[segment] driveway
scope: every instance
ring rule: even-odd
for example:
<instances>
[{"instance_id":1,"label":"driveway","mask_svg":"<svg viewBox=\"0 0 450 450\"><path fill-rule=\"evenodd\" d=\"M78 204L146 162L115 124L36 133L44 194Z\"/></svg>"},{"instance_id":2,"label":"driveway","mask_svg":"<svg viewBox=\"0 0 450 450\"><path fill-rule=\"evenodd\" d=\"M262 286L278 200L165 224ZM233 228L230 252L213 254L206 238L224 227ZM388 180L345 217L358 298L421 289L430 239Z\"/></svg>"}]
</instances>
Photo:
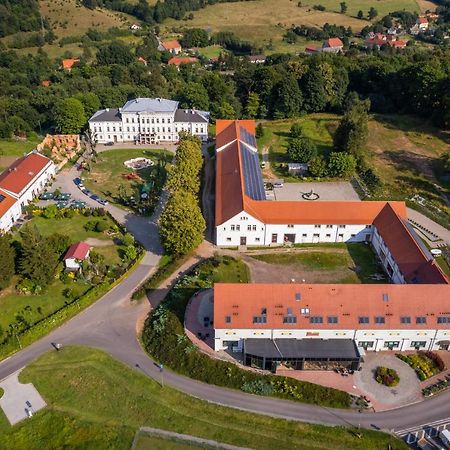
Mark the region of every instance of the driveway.
<instances>
[{"instance_id":1,"label":"driveway","mask_svg":"<svg viewBox=\"0 0 450 450\"><path fill-rule=\"evenodd\" d=\"M365 362L362 366L362 370L354 374L354 384L360 391L365 392L368 397L373 400L379 405L378 409L383 409L396 408L423 400L419 380L414 370L390 352L369 352L364 357ZM378 383L375 379L376 368L380 366L395 369L399 375L400 381L398 385L391 388Z\"/></svg>"}]
</instances>

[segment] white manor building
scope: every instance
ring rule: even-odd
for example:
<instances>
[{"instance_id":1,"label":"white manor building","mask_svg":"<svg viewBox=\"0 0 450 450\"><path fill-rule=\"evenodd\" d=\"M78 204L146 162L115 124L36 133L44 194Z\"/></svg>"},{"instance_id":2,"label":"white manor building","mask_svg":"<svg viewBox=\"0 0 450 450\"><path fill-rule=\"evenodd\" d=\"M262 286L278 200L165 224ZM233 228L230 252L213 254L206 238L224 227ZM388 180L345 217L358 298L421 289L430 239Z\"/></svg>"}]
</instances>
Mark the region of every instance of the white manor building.
<instances>
[{"instance_id":1,"label":"white manor building","mask_svg":"<svg viewBox=\"0 0 450 450\"><path fill-rule=\"evenodd\" d=\"M27 155L18 159L8 168L0 174L0 233L9 231L20 217L24 206L28 205L44 188L47 183L56 175L56 166L50 159L37 152L32 152Z\"/></svg>"},{"instance_id":2,"label":"white manor building","mask_svg":"<svg viewBox=\"0 0 450 450\"><path fill-rule=\"evenodd\" d=\"M179 132L184 131L199 137L202 141L206 141L208 136L209 112L200 111L192 109L178 109L179 103L175 101L158 98L138 98L128 101L122 108L114 109L105 109L97 111L89 120L89 127L92 135L98 143L119 142L134 142L140 144L150 144L162 142L177 142L179 138Z\"/></svg>"},{"instance_id":3,"label":"white manor building","mask_svg":"<svg viewBox=\"0 0 450 450\"><path fill-rule=\"evenodd\" d=\"M271 246L300 243L341 242L365 242L372 245L392 284L333 285L287 284L216 284L214 288L214 350L229 348L242 352L245 364L270 370L279 363L298 369L332 368L340 363L351 368L357 368L364 350L425 350L448 349L450 344L450 283L407 221L405 202L359 202L270 201L266 198L256 145L254 121L234 121L218 120L216 124L216 245L221 246Z\"/></svg>"}]
</instances>

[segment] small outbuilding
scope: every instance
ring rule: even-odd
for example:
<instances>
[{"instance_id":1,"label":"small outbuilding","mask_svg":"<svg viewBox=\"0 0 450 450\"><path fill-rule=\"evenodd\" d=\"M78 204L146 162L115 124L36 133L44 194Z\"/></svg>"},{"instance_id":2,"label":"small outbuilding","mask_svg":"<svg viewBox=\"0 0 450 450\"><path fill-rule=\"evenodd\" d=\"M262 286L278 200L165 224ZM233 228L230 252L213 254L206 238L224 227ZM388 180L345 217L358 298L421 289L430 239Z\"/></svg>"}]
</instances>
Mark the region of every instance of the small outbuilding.
<instances>
[{"instance_id":1,"label":"small outbuilding","mask_svg":"<svg viewBox=\"0 0 450 450\"><path fill-rule=\"evenodd\" d=\"M91 247L87 243L83 242L79 242L72 245L68 250L64 257L65 269L69 271L77 271L81 268L81 263L89 258L89 255Z\"/></svg>"}]
</instances>

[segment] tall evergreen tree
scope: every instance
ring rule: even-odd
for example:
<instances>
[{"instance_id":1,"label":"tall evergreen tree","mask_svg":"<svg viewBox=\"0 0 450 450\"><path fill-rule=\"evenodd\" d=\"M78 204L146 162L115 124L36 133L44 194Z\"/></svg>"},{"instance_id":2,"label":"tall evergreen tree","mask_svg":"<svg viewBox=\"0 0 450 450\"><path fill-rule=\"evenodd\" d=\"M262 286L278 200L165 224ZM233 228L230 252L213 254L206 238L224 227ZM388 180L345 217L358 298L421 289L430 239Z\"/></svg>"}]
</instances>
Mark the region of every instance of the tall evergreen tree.
<instances>
[{"instance_id":1,"label":"tall evergreen tree","mask_svg":"<svg viewBox=\"0 0 450 450\"><path fill-rule=\"evenodd\" d=\"M1 257L0 270L0 290L1 290L9 286L10 283L15 271L15 252L14 248L10 245L10 237L7 235L0 235L0 253Z\"/></svg>"}]
</instances>

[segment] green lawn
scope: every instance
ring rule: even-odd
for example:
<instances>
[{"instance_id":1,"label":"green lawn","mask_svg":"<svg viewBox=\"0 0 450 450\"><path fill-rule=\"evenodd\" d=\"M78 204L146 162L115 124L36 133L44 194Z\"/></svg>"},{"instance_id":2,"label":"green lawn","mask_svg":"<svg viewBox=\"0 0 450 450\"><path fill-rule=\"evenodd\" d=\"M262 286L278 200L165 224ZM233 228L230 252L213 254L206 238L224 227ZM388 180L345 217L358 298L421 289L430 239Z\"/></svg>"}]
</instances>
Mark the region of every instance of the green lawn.
<instances>
[{"instance_id":1,"label":"green lawn","mask_svg":"<svg viewBox=\"0 0 450 450\"><path fill-rule=\"evenodd\" d=\"M139 438L136 445L135 450L192 450L201 449L208 450L213 449L213 447L201 445L202 446L198 446L188 441L183 441L172 439L166 439L152 435L148 435L142 434Z\"/></svg>"},{"instance_id":2,"label":"green lawn","mask_svg":"<svg viewBox=\"0 0 450 450\"><path fill-rule=\"evenodd\" d=\"M122 198L127 198L134 197L137 202L140 198L140 192L143 185L151 180L155 180L151 196L151 205L156 201L165 182L165 168L158 169L158 161L164 159L169 163L174 155L164 150L146 150L134 148L134 149L116 149L105 152L99 153L97 160L93 165L90 173L85 171L83 174L83 182L87 188L114 203L120 206L124 206ZM142 178L135 180L127 180L126 175L133 172L122 164L127 160L138 157L145 157L151 159L155 164L150 168L141 170L136 173Z\"/></svg>"},{"instance_id":3,"label":"green lawn","mask_svg":"<svg viewBox=\"0 0 450 450\"><path fill-rule=\"evenodd\" d=\"M162 388L137 370L126 367L101 351L79 347L67 347L58 352L50 352L40 357L22 372L20 379L23 383L33 382L49 406L31 418L11 428L0 411L1 448L35 450L48 449L129 449L135 432L141 426L149 426L201 437L239 446L262 449L291 449L295 448L340 450L355 449L374 450L387 449L389 444L394 449L407 449L405 445L391 436L374 431L361 430L363 438L359 439L350 430L340 427L328 427L278 419L252 414L207 403L187 396L168 387Z\"/></svg>"},{"instance_id":4,"label":"green lawn","mask_svg":"<svg viewBox=\"0 0 450 450\"><path fill-rule=\"evenodd\" d=\"M202 47L204 48L199 48L198 51L201 55L209 59L216 57L219 57L220 55L224 50L222 46L218 45L210 45L212 46Z\"/></svg>"},{"instance_id":5,"label":"green lawn","mask_svg":"<svg viewBox=\"0 0 450 450\"><path fill-rule=\"evenodd\" d=\"M302 247L306 251L299 253L272 253L256 255L248 254L253 258L271 264L281 266L288 266L293 269L305 274L314 273L315 277L318 277L316 282L325 283L376 283L377 281L372 279L372 275L384 273L382 269L379 265L375 255L369 246L362 244L357 243L353 244L335 244L331 245L313 244L306 244Z\"/></svg>"},{"instance_id":6,"label":"green lawn","mask_svg":"<svg viewBox=\"0 0 450 450\"><path fill-rule=\"evenodd\" d=\"M3 156L21 156L25 153L29 152L36 148L36 145L40 143L41 139L37 138L35 139L20 140L6 139L0 139L0 158Z\"/></svg>"}]
</instances>

